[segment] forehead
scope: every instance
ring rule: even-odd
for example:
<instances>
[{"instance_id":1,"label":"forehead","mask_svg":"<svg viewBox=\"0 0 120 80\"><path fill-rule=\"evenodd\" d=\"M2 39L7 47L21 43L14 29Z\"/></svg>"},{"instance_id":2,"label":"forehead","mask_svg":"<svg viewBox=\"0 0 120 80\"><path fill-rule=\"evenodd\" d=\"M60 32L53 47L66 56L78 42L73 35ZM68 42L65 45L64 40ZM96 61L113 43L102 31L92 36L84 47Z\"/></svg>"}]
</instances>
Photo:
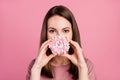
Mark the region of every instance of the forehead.
<instances>
[{"instance_id":1,"label":"forehead","mask_svg":"<svg viewBox=\"0 0 120 80\"><path fill-rule=\"evenodd\" d=\"M54 15L56 16L52 16L52 17L48 19L48 24L47 22L48 26L49 29L49 27L56 28L61 28L70 27L71 29L71 23L66 19L65 18L58 15Z\"/></svg>"}]
</instances>

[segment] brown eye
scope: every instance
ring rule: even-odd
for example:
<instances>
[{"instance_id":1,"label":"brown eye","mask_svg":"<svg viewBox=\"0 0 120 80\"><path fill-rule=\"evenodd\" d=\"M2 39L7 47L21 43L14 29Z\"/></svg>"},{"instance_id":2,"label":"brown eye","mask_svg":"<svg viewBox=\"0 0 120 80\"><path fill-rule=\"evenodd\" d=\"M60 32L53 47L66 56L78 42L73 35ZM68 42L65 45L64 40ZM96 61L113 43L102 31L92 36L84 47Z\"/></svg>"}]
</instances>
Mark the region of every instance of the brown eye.
<instances>
[{"instance_id":1,"label":"brown eye","mask_svg":"<svg viewBox=\"0 0 120 80\"><path fill-rule=\"evenodd\" d=\"M54 30L49 30L50 33L54 33L56 31Z\"/></svg>"},{"instance_id":2,"label":"brown eye","mask_svg":"<svg viewBox=\"0 0 120 80\"><path fill-rule=\"evenodd\" d=\"M64 30L65 33L68 33L70 31L68 30Z\"/></svg>"}]
</instances>

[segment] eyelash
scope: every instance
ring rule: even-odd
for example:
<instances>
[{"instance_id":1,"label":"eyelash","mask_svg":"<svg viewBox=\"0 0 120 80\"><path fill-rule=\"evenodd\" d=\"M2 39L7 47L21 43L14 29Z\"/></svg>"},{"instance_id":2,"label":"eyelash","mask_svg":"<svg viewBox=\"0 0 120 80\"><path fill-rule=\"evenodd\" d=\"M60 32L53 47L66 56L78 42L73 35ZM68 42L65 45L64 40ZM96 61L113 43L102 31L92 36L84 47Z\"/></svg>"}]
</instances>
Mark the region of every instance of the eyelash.
<instances>
[{"instance_id":1,"label":"eyelash","mask_svg":"<svg viewBox=\"0 0 120 80\"><path fill-rule=\"evenodd\" d=\"M56 30L49 30L50 33L52 33Z\"/></svg>"},{"instance_id":2,"label":"eyelash","mask_svg":"<svg viewBox=\"0 0 120 80\"><path fill-rule=\"evenodd\" d=\"M70 31L68 30L64 30L65 33L68 33Z\"/></svg>"},{"instance_id":3,"label":"eyelash","mask_svg":"<svg viewBox=\"0 0 120 80\"><path fill-rule=\"evenodd\" d=\"M54 33L56 31L54 30L49 30L50 33ZM64 33L68 33L70 31L68 30L63 30Z\"/></svg>"}]
</instances>

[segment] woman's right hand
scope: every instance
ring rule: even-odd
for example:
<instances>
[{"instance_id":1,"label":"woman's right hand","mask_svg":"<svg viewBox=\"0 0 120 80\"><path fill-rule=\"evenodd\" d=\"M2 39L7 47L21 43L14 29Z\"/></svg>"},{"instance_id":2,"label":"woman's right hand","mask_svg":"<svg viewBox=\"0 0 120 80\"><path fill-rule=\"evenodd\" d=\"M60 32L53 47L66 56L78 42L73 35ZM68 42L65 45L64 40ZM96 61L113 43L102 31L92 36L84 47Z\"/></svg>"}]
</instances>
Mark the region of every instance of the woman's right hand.
<instances>
[{"instance_id":1,"label":"woman's right hand","mask_svg":"<svg viewBox=\"0 0 120 80\"><path fill-rule=\"evenodd\" d=\"M39 52L38 57L37 57L33 66L32 69L38 69L39 70L40 69L48 63L52 58L56 56L55 54L50 54L48 57L46 54L47 49L48 51L48 47L49 45L50 39L46 41L41 45Z\"/></svg>"}]
</instances>

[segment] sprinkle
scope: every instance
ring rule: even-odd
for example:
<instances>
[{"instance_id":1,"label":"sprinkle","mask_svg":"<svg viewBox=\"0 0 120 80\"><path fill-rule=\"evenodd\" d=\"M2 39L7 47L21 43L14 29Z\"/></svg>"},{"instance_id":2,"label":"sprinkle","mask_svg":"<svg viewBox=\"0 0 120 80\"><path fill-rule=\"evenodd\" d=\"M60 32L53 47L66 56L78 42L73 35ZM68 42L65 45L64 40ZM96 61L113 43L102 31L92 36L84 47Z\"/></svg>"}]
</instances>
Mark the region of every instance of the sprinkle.
<instances>
[{"instance_id":1,"label":"sprinkle","mask_svg":"<svg viewBox=\"0 0 120 80\"><path fill-rule=\"evenodd\" d=\"M64 54L68 51L69 51L70 45L69 47L69 43L65 37L61 35L57 35L57 36L52 37L50 43L49 42L49 47L51 50L53 54L55 54L59 55Z\"/></svg>"}]
</instances>

